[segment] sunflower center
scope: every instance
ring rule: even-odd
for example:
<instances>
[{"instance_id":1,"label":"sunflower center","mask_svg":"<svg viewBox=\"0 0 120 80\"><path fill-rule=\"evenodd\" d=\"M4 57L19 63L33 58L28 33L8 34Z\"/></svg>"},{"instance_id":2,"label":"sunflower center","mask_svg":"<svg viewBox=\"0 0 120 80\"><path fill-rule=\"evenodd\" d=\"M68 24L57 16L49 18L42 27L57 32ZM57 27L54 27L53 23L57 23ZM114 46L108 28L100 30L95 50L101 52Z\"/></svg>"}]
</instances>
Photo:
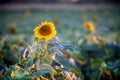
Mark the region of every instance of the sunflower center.
<instances>
[{"instance_id":1,"label":"sunflower center","mask_svg":"<svg viewBox=\"0 0 120 80\"><path fill-rule=\"evenodd\" d=\"M87 29L90 29L90 27L88 23L86 26Z\"/></svg>"},{"instance_id":2,"label":"sunflower center","mask_svg":"<svg viewBox=\"0 0 120 80\"><path fill-rule=\"evenodd\" d=\"M50 34L51 32L51 28L47 25L43 26L39 29L40 34L44 36L46 36Z\"/></svg>"}]
</instances>

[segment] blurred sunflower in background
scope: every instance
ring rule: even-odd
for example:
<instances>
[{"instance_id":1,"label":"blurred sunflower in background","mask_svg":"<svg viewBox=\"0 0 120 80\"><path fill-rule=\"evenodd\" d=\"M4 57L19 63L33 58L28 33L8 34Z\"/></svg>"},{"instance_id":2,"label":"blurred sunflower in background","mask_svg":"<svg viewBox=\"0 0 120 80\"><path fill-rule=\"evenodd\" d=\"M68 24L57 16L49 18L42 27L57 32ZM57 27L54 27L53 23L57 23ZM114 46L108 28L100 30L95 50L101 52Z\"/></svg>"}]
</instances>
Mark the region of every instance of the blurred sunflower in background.
<instances>
[{"instance_id":1,"label":"blurred sunflower in background","mask_svg":"<svg viewBox=\"0 0 120 80\"><path fill-rule=\"evenodd\" d=\"M94 32L95 30L94 24L91 22L88 22L84 23L84 28L89 31Z\"/></svg>"},{"instance_id":2,"label":"blurred sunflower in background","mask_svg":"<svg viewBox=\"0 0 120 80\"><path fill-rule=\"evenodd\" d=\"M35 35L38 39L42 39L49 40L53 38L55 36L57 32L53 23L51 22L50 22L44 21L46 22L42 22L41 25L36 26L36 28L34 30Z\"/></svg>"}]
</instances>

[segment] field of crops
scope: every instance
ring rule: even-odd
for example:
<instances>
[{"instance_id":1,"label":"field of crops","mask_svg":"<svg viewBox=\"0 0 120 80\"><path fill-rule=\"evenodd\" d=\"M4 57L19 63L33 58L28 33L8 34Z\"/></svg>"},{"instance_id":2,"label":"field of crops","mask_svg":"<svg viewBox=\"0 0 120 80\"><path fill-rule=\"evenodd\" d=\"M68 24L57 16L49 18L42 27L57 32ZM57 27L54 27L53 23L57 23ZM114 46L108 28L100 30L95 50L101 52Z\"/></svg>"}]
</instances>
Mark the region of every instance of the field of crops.
<instances>
[{"instance_id":1,"label":"field of crops","mask_svg":"<svg viewBox=\"0 0 120 80\"><path fill-rule=\"evenodd\" d=\"M51 10L43 9L39 9L11 10L0 10L0 80L36 80L118 80L120 76L120 35L119 37L120 31L120 9L116 8L111 8L107 9L87 9L79 10L65 9ZM55 37L51 40L46 41L42 40L36 39L34 34L35 34L33 30L37 27L35 26L41 25L41 23L46 21L51 22L55 25L55 27L57 32ZM86 28L84 24L91 23L92 23L94 29ZM43 52L45 56L40 57ZM47 45L47 48L44 47Z\"/></svg>"}]
</instances>

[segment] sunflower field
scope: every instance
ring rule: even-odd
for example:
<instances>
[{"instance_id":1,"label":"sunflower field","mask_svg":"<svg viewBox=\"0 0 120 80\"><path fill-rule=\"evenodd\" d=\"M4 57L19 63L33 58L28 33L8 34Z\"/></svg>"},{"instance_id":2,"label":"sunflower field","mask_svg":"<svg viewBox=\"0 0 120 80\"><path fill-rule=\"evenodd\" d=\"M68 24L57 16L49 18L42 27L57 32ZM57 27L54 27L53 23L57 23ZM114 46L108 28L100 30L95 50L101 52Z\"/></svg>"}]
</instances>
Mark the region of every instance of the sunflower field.
<instances>
[{"instance_id":1,"label":"sunflower field","mask_svg":"<svg viewBox=\"0 0 120 80\"><path fill-rule=\"evenodd\" d=\"M80 10L68 9L35 9L13 10L6 10L0 9L0 80L119 80L120 76L120 19L120 8L106 8L104 9L84 9Z\"/></svg>"}]
</instances>

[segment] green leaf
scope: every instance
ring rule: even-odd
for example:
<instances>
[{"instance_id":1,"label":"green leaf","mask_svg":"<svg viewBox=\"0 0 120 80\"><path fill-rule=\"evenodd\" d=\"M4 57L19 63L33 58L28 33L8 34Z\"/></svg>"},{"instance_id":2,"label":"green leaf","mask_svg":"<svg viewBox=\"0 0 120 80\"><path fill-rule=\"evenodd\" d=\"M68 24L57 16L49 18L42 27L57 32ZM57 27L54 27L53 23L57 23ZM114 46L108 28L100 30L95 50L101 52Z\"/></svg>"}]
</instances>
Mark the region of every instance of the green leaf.
<instances>
[{"instance_id":1,"label":"green leaf","mask_svg":"<svg viewBox=\"0 0 120 80\"><path fill-rule=\"evenodd\" d=\"M98 80L99 75L99 71L97 71L99 70L95 71L91 73L91 80Z\"/></svg>"},{"instance_id":2,"label":"green leaf","mask_svg":"<svg viewBox=\"0 0 120 80\"><path fill-rule=\"evenodd\" d=\"M22 78L24 74L24 72L21 68L20 70L18 70L14 77ZM16 70L15 69L15 71L16 71Z\"/></svg>"},{"instance_id":3,"label":"green leaf","mask_svg":"<svg viewBox=\"0 0 120 80\"><path fill-rule=\"evenodd\" d=\"M40 67L40 71L39 69L38 71L33 73L32 76L37 75L35 76L39 76L44 75L48 73L52 73L56 74L57 73L55 69L51 67L53 66L47 64L43 64L38 67Z\"/></svg>"},{"instance_id":4,"label":"green leaf","mask_svg":"<svg viewBox=\"0 0 120 80\"><path fill-rule=\"evenodd\" d=\"M71 64L66 60L61 60L60 62L65 68L70 69L71 68Z\"/></svg>"},{"instance_id":5,"label":"green leaf","mask_svg":"<svg viewBox=\"0 0 120 80\"><path fill-rule=\"evenodd\" d=\"M38 69L39 71L40 67L39 69L40 65L45 64L51 65L52 63L52 56L47 53L45 57L37 58L35 58L33 62L35 63L37 71Z\"/></svg>"},{"instance_id":6,"label":"green leaf","mask_svg":"<svg viewBox=\"0 0 120 80\"><path fill-rule=\"evenodd\" d=\"M52 73L56 73L55 69L50 65L46 64L42 64L41 66L40 64L40 69L46 69L51 70Z\"/></svg>"},{"instance_id":7,"label":"green leaf","mask_svg":"<svg viewBox=\"0 0 120 80\"><path fill-rule=\"evenodd\" d=\"M102 49L97 46L99 45L94 44L92 45L84 45L81 49L81 51L86 57L91 58L103 58L104 57L104 53Z\"/></svg>"},{"instance_id":8,"label":"green leaf","mask_svg":"<svg viewBox=\"0 0 120 80\"><path fill-rule=\"evenodd\" d=\"M85 58L84 54L80 53L74 53L73 55L79 59L84 60L86 60L86 56Z\"/></svg>"},{"instance_id":9,"label":"green leaf","mask_svg":"<svg viewBox=\"0 0 120 80\"><path fill-rule=\"evenodd\" d=\"M1 78L0 76L0 80L7 80L3 77Z\"/></svg>"},{"instance_id":10,"label":"green leaf","mask_svg":"<svg viewBox=\"0 0 120 80\"><path fill-rule=\"evenodd\" d=\"M93 69L99 68L104 61L103 59L92 59L90 60L91 66L89 66Z\"/></svg>"},{"instance_id":11,"label":"green leaf","mask_svg":"<svg viewBox=\"0 0 120 80\"><path fill-rule=\"evenodd\" d=\"M15 70L14 67L10 67L6 72L4 76L6 79L10 79L11 78L10 73L11 75L12 70Z\"/></svg>"},{"instance_id":12,"label":"green leaf","mask_svg":"<svg viewBox=\"0 0 120 80\"><path fill-rule=\"evenodd\" d=\"M120 60L116 60L115 64L120 70Z\"/></svg>"},{"instance_id":13,"label":"green leaf","mask_svg":"<svg viewBox=\"0 0 120 80\"><path fill-rule=\"evenodd\" d=\"M31 67L33 64L33 60L31 60L27 63L26 67Z\"/></svg>"},{"instance_id":14,"label":"green leaf","mask_svg":"<svg viewBox=\"0 0 120 80\"><path fill-rule=\"evenodd\" d=\"M65 71L71 70L67 68L58 68L58 70Z\"/></svg>"},{"instance_id":15,"label":"green leaf","mask_svg":"<svg viewBox=\"0 0 120 80\"><path fill-rule=\"evenodd\" d=\"M18 65L23 68L25 67L28 62L26 61L28 60L23 60L25 59L21 60L19 64Z\"/></svg>"},{"instance_id":16,"label":"green leaf","mask_svg":"<svg viewBox=\"0 0 120 80\"><path fill-rule=\"evenodd\" d=\"M6 79L17 80L15 79L23 80L21 79L25 80L23 78L27 77L25 78L30 77L30 75L22 69L18 69L20 70L13 68L15 69L11 71L14 71L14 77L10 77ZM9 76L11 74L10 72Z\"/></svg>"},{"instance_id":17,"label":"green leaf","mask_svg":"<svg viewBox=\"0 0 120 80\"><path fill-rule=\"evenodd\" d=\"M92 45L84 45L82 48L83 50L88 51L99 51L98 45L94 44Z\"/></svg>"},{"instance_id":18,"label":"green leaf","mask_svg":"<svg viewBox=\"0 0 120 80\"><path fill-rule=\"evenodd\" d=\"M75 73L76 76L81 78L79 79L81 80L85 80L84 77L84 76L81 71L81 70L74 66L73 68L72 66L72 72Z\"/></svg>"},{"instance_id":19,"label":"green leaf","mask_svg":"<svg viewBox=\"0 0 120 80\"><path fill-rule=\"evenodd\" d=\"M52 71L48 69L40 69L42 70L38 70L38 71L33 73L32 76L39 76L44 75L48 73L52 73Z\"/></svg>"}]
</instances>

